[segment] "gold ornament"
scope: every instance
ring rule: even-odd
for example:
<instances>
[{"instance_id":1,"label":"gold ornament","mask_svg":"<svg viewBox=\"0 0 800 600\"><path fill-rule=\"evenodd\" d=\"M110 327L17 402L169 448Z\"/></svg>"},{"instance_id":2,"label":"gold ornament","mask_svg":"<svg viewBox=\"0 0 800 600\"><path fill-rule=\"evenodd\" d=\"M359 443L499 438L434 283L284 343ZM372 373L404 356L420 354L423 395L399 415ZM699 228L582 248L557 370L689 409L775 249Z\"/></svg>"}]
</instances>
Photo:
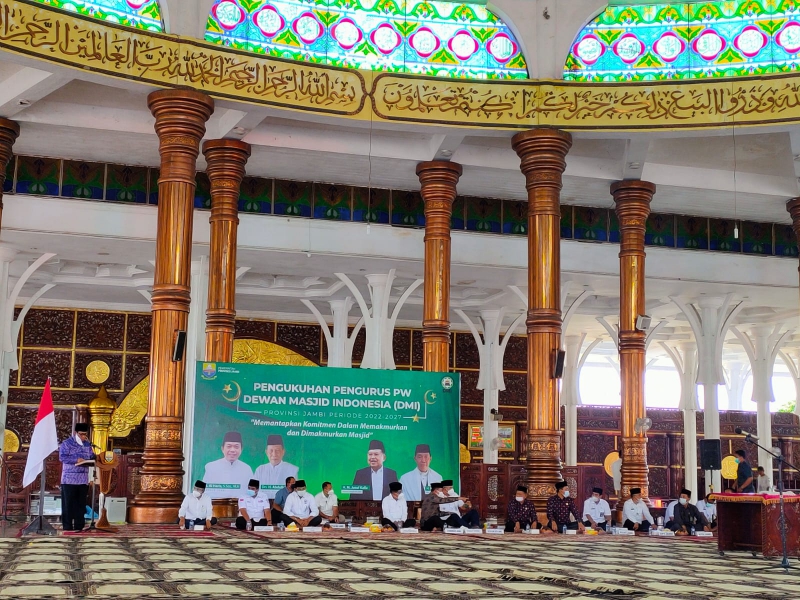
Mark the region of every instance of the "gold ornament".
<instances>
[{"instance_id":1,"label":"gold ornament","mask_svg":"<svg viewBox=\"0 0 800 600\"><path fill-rule=\"evenodd\" d=\"M20 440L18 436L12 431L8 429L4 429L4 439L3 452L18 452L20 448Z\"/></svg>"},{"instance_id":2,"label":"gold ornament","mask_svg":"<svg viewBox=\"0 0 800 600\"><path fill-rule=\"evenodd\" d=\"M721 465L721 474L724 479L737 479L738 465L734 456L727 456L722 460Z\"/></svg>"},{"instance_id":3,"label":"gold ornament","mask_svg":"<svg viewBox=\"0 0 800 600\"><path fill-rule=\"evenodd\" d=\"M108 380L110 373L110 368L108 364L101 360L95 360L88 364L85 370L86 378L93 383L99 385L103 384Z\"/></svg>"},{"instance_id":4,"label":"gold ornament","mask_svg":"<svg viewBox=\"0 0 800 600\"><path fill-rule=\"evenodd\" d=\"M613 477L612 464L620 458L619 452L613 451L608 454L604 460L604 469L609 477Z\"/></svg>"}]
</instances>

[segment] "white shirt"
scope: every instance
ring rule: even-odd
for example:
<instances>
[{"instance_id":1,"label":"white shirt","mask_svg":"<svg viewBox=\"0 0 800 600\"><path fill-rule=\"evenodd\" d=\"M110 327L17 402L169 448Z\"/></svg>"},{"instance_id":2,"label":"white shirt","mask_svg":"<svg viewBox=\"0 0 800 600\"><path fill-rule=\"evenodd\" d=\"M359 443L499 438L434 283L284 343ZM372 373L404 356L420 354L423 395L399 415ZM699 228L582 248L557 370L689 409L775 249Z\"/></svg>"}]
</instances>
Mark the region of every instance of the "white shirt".
<instances>
[{"instance_id":1,"label":"white shirt","mask_svg":"<svg viewBox=\"0 0 800 600\"><path fill-rule=\"evenodd\" d=\"M697 502L696 507L700 512L704 514L709 523L716 519L717 511L716 504L709 503L705 500L701 500Z\"/></svg>"},{"instance_id":2,"label":"white shirt","mask_svg":"<svg viewBox=\"0 0 800 600\"><path fill-rule=\"evenodd\" d=\"M253 477L259 481L261 486L270 485L279 485L283 488L286 484L286 478L291 477L296 479L298 475L299 467L286 462L282 462L274 466L270 463L263 464L257 468ZM264 494L271 500L274 499L279 488L276 489L264 490Z\"/></svg>"},{"instance_id":3,"label":"white shirt","mask_svg":"<svg viewBox=\"0 0 800 600\"><path fill-rule=\"evenodd\" d=\"M408 517L407 503L404 494L400 494L398 499L393 498L391 494L382 499L382 511L383 517L393 522L404 522ZM441 509L444 505L440 505Z\"/></svg>"},{"instance_id":4,"label":"white shirt","mask_svg":"<svg viewBox=\"0 0 800 600\"><path fill-rule=\"evenodd\" d=\"M761 476L757 476L756 479L757 487L756 492L765 492L769 491L770 485L770 479L765 475Z\"/></svg>"},{"instance_id":5,"label":"white shirt","mask_svg":"<svg viewBox=\"0 0 800 600\"><path fill-rule=\"evenodd\" d=\"M674 519L674 514L675 508L679 501L675 500L670 502L667 507L665 513L665 523L669 522L669 521Z\"/></svg>"},{"instance_id":6,"label":"white shirt","mask_svg":"<svg viewBox=\"0 0 800 600\"><path fill-rule=\"evenodd\" d=\"M180 507L178 516L187 520L209 520L213 515L212 500L205 492L200 498L196 498L191 493L186 495Z\"/></svg>"},{"instance_id":7,"label":"white shirt","mask_svg":"<svg viewBox=\"0 0 800 600\"><path fill-rule=\"evenodd\" d=\"M441 513L452 513L458 516L461 514L459 509L464 505L464 501L460 500L450 503L441 504L439 507ZM448 493L448 497L459 497L458 493L456 493L454 489L450 489Z\"/></svg>"},{"instance_id":8,"label":"white shirt","mask_svg":"<svg viewBox=\"0 0 800 600\"><path fill-rule=\"evenodd\" d=\"M326 498L324 492L319 492L315 497L315 502L320 512L333 517L333 508L338 506L338 497L331 491Z\"/></svg>"},{"instance_id":9,"label":"white shirt","mask_svg":"<svg viewBox=\"0 0 800 600\"><path fill-rule=\"evenodd\" d=\"M432 469L429 469L426 473L422 473L417 467L415 469L404 474L400 478L400 482L403 487L403 493L407 501L418 501L422 500L422 491L425 487L425 494L430 493L430 483L442 481L442 476Z\"/></svg>"},{"instance_id":10,"label":"white shirt","mask_svg":"<svg viewBox=\"0 0 800 600\"><path fill-rule=\"evenodd\" d=\"M258 493L255 497L245 496L240 497L238 501L238 509L245 509L249 518L259 522L262 519L267 518L265 513L270 509L270 501L264 494Z\"/></svg>"},{"instance_id":11,"label":"white shirt","mask_svg":"<svg viewBox=\"0 0 800 600\"><path fill-rule=\"evenodd\" d=\"M589 498L584 503L583 516L584 514L584 520L589 520L587 515L592 517L596 523L600 524L605 522L608 515L610 520L611 511L608 502L601 498L596 504L593 498Z\"/></svg>"},{"instance_id":12,"label":"white shirt","mask_svg":"<svg viewBox=\"0 0 800 600\"><path fill-rule=\"evenodd\" d=\"M623 511L623 523L627 520L640 524L645 520L649 521L652 525L654 520L647 506L644 501L640 500L639 503L634 503L632 499L628 499L624 504Z\"/></svg>"},{"instance_id":13,"label":"white shirt","mask_svg":"<svg viewBox=\"0 0 800 600\"><path fill-rule=\"evenodd\" d=\"M372 500L381 500L383 493L383 468L382 466L376 471L371 469L371 476Z\"/></svg>"},{"instance_id":14,"label":"white shirt","mask_svg":"<svg viewBox=\"0 0 800 600\"><path fill-rule=\"evenodd\" d=\"M287 516L304 519L310 516L316 517L320 514L313 496L307 493L301 498L296 492L292 492L287 499L283 511Z\"/></svg>"},{"instance_id":15,"label":"white shirt","mask_svg":"<svg viewBox=\"0 0 800 600\"><path fill-rule=\"evenodd\" d=\"M218 460L207 463L202 480L208 485L205 494L213 499L220 498L234 498L243 495L248 488L249 480L253 478L253 473L251 467L242 461L238 460L232 462L223 458ZM215 488L212 484L232 484L238 486L234 489L230 488Z\"/></svg>"}]
</instances>

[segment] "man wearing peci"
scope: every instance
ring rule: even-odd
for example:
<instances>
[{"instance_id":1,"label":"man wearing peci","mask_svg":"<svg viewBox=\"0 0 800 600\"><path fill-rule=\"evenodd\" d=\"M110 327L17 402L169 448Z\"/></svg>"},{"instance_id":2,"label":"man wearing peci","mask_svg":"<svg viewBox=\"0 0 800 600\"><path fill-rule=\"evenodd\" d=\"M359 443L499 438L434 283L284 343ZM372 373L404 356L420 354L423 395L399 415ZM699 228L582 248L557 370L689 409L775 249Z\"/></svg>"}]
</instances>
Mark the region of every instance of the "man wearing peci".
<instances>
[{"instance_id":1,"label":"man wearing peci","mask_svg":"<svg viewBox=\"0 0 800 600\"><path fill-rule=\"evenodd\" d=\"M286 451L281 434L270 434L267 439L266 454L269 462L258 466L253 477L259 480L262 486L274 486L283 485L288 477L296 478L298 474L299 468L292 464L283 461ZM266 489L265 494L268 499L273 500L275 497L278 489Z\"/></svg>"},{"instance_id":2,"label":"man wearing peci","mask_svg":"<svg viewBox=\"0 0 800 600\"><path fill-rule=\"evenodd\" d=\"M390 494L385 497L382 501L382 516L381 523L384 527L388 526L395 530L406 527L410 528L416 526L416 520L408 518L408 511L406 499L404 498L403 487L401 483L393 481L390 485Z\"/></svg>"},{"instance_id":3,"label":"man wearing peci","mask_svg":"<svg viewBox=\"0 0 800 600\"><path fill-rule=\"evenodd\" d=\"M62 464L61 484L62 518L63 531L81 531L85 524L85 512L89 475L89 466L93 466L94 455L92 445L89 441L89 426L85 423L76 423L75 428L75 434L60 444L59 449L59 459Z\"/></svg>"},{"instance_id":4,"label":"man wearing peci","mask_svg":"<svg viewBox=\"0 0 800 600\"><path fill-rule=\"evenodd\" d=\"M248 488L245 495L239 498L238 505L240 513L235 522L235 525L238 530L243 530L247 529L248 523L251 527L271 525L270 503L264 494L260 494L260 484L258 480L251 479L248 484Z\"/></svg>"},{"instance_id":5,"label":"man wearing peci","mask_svg":"<svg viewBox=\"0 0 800 600\"><path fill-rule=\"evenodd\" d=\"M202 479L207 485L207 491L205 495L212 499L221 498L231 498L238 497L247 490L248 482L253 476L253 472L250 466L240 460L243 448L242 435L238 432L232 431L225 434L221 447L223 458L206 463ZM222 485L236 485L236 488L216 487Z\"/></svg>"},{"instance_id":6,"label":"man wearing peci","mask_svg":"<svg viewBox=\"0 0 800 600\"><path fill-rule=\"evenodd\" d=\"M416 463L416 468L402 475L400 479L404 491L403 493L407 501L419 501L430 492L430 483L441 481L442 476L429 467L432 457L429 444L417 444L415 451L414 459Z\"/></svg>"},{"instance_id":7,"label":"man wearing peci","mask_svg":"<svg viewBox=\"0 0 800 600\"><path fill-rule=\"evenodd\" d=\"M351 499L380 501L390 493L389 484L398 480L396 472L391 469L384 467L386 456L383 442L376 440L371 440L369 445L367 458L369 466L356 471L353 482L353 486L367 486L367 490Z\"/></svg>"},{"instance_id":8,"label":"man wearing peci","mask_svg":"<svg viewBox=\"0 0 800 600\"><path fill-rule=\"evenodd\" d=\"M737 467L737 476L736 480L735 491L739 493L755 493L754 479L752 469L746 458L747 456L745 450L741 449L735 451Z\"/></svg>"}]
</instances>

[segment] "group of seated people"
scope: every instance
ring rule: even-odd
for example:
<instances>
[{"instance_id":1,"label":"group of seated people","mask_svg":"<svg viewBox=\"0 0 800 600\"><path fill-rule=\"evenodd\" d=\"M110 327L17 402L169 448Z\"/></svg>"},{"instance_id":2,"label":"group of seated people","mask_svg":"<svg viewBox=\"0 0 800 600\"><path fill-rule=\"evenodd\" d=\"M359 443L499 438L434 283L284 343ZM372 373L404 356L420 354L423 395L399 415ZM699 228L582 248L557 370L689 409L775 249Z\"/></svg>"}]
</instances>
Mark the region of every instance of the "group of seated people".
<instances>
[{"instance_id":1,"label":"group of seated people","mask_svg":"<svg viewBox=\"0 0 800 600\"><path fill-rule=\"evenodd\" d=\"M283 523L287 527L293 524L299 528L343 521L338 509L338 500L329 481L323 483L321 492L314 496L307 492L305 480L288 477L284 488L277 492L271 506L268 498L260 492L260 481L251 479L245 496L239 499L235 527L240 530ZM517 533L534 528L559 534L573 529L582 532L588 528L605 532L612 524L611 508L600 487L593 488L591 497L586 500L580 513L565 481L555 484L556 493L547 500L545 524L540 520L534 503L528 496L528 487L518 486L514 497L509 501L504 532ZM443 530L447 527L481 529L480 515L467 498L460 496L454 491L452 479L430 484L431 491L422 500L418 527L423 531ZM683 489L679 498L667 507L664 526L679 535L689 535L693 529L711 531L716 525L716 503L708 496L696 505L691 504L691 490ZM200 526L208 529L218 520L213 517L211 498L204 494L205 482L197 480L192 495L187 495L179 509L179 525L188 529ZM397 531L401 528L414 528L418 520L408 517L408 506L399 481L389 485L389 494L382 501L381 525L386 529ZM623 505L623 526L630 530L646 533L656 524L638 488L631 488L631 497Z\"/></svg>"},{"instance_id":2,"label":"group of seated people","mask_svg":"<svg viewBox=\"0 0 800 600\"><path fill-rule=\"evenodd\" d=\"M546 510L546 525L540 521L534 503L528 496L528 487L518 485L515 497L509 501L505 526L505 531L510 533L530 529L537 529L549 532L562 533L568 530L584 531L589 528L599 531L607 531L612 524L611 506L602 496L604 491L598 487L593 488L591 497L585 500L582 513L578 512L577 507L570 495L567 483L563 481L556 484L556 494L548 498ZM692 529L710 531L716 527L716 503L708 496L696 506L690 503L691 491L683 488L679 499L671 503L667 509L666 527L679 535L689 535ZM623 504L623 527L629 530L647 533L656 523L642 497L641 488L631 488L631 497Z\"/></svg>"}]
</instances>

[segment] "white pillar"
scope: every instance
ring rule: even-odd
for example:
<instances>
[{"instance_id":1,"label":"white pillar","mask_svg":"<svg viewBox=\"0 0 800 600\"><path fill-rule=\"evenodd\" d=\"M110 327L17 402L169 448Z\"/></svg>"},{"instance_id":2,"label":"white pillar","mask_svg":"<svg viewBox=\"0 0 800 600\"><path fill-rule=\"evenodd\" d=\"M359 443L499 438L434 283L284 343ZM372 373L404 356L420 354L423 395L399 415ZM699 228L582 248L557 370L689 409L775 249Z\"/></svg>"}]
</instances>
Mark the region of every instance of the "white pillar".
<instances>
[{"instance_id":1,"label":"white pillar","mask_svg":"<svg viewBox=\"0 0 800 600\"><path fill-rule=\"evenodd\" d=\"M10 368L9 362L12 357L16 357L17 336L12 335L13 323L13 305L8 311L9 283L9 269L18 252L14 249L4 244L0 244L0 340L9 340L10 351L3 348L4 352L0 356L0 394L0 430L4 431L7 418L7 414Z\"/></svg>"},{"instance_id":2,"label":"white pillar","mask_svg":"<svg viewBox=\"0 0 800 600\"><path fill-rule=\"evenodd\" d=\"M780 333L783 324L781 323L773 327L760 325L753 327L750 334L742 332L736 328L731 329L742 344L750 360L753 377L752 401L757 404L757 434L759 438L759 444L767 448L772 448L770 403L774 401L772 382L774 363L776 357L789 332ZM763 467L768 474L772 473L773 464L771 454L759 448L758 453L758 465Z\"/></svg>"},{"instance_id":3,"label":"white pillar","mask_svg":"<svg viewBox=\"0 0 800 600\"><path fill-rule=\"evenodd\" d=\"M565 349L566 354L565 358L564 377L562 381L561 401L565 409L565 465L577 465L577 432L578 428L577 417L577 408L580 403L579 386L579 378L581 362L581 349L585 338L585 334L579 335L569 335L564 337Z\"/></svg>"},{"instance_id":4,"label":"white pillar","mask_svg":"<svg viewBox=\"0 0 800 600\"><path fill-rule=\"evenodd\" d=\"M183 479L183 490L186 495L191 491L193 483L191 475L192 461L192 448L196 384L196 361L205 361L205 332L206 314L208 303L208 256L203 256L192 261L190 286L191 290L190 312L188 320L186 346L184 363L186 370L185 413L183 431L183 453L184 457L183 468L186 475Z\"/></svg>"},{"instance_id":5,"label":"white pillar","mask_svg":"<svg viewBox=\"0 0 800 600\"><path fill-rule=\"evenodd\" d=\"M726 386L728 394L728 410L742 410L744 385L750 372L746 364L742 361L737 359L731 362L727 370L727 377Z\"/></svg>"},{"instance_id":6,"label":"white pillar","mask_svg":"<svg viewBox=\"0 0 800 600\"><path fill-rule=\"evenodd\" d=\"M740 302L731 308L733 294L729 294L723 298L715 297L702 297L696 305L689 304L678 298L671 298L685 315L693 331L697 343L698 359L698 374L696 383L703 386L704 407L704 439L720 439L720 431L718 397L718 386L724 383L721 360L724 341L729 327L744 304ZM721 475L719 471L714 471L706 479L706 493L710 492L712 484L714 491L721 491Z\"/></svg>"}]
</instances>

